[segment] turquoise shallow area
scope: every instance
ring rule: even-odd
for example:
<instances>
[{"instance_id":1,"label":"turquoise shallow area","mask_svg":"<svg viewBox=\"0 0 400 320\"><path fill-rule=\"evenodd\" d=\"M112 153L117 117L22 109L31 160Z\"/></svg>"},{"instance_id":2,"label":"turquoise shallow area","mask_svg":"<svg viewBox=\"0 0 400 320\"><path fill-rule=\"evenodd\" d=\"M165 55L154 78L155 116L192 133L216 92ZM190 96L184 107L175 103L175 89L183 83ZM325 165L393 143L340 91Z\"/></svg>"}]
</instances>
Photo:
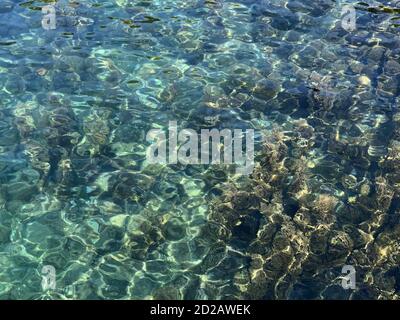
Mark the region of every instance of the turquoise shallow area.
<instances>
[{"instance_id":1,"label":"turquoise shallow area","mask_svg":"<svg viewBox=\"0 0 400 320\"><path fill-rule=\"evenodd\" d=\"M146 133L152 129L167 129L169 121L177 121L179 128L255 129L258 161L261 156L261 133L281 130L290 141L304 121L313 128L313 136L301 136L298 144L305 145L312 140L314 146L303 160L311 171L309 192L336 197L342 204L357 203L357 194L373 194L377 175L385 177L392 190L387 210L392 216L382 226L397 230L399 206L396 167L390 169L390 179L381 163L396 158L396 144L400 136L398 107L400 42L398 24L400 13L393 1L384 1L244 0L175 0L45 1L1 0L0 9L0 299L151 299L155 298L194 299L240 298L241 287L237 283L235 270L250 270L251 260L244 247L219 243L221 239L206 236L216 222L209 218L210 208L230 187L245 188L249 181L236 175L233 166L153 165L146 161ZM341 27L341 9L347 3L355 4L357 16L356 30L348 32ZM391 254L398 233L389 233L387 244L379 244L377 264L389 257L395 262L400 258ZM392 287L382 297L398 297L400 274L399 269L390 269L379 281L389 281ZM42 28L42 6L55 5L57 23L54 31ZM41 269L49 264L56 270L56 289L43 290ZM289 196L283 192L283 214L291 215ZM299 290L283 298L318 298ZM358 227L362 217L345 223ZM332 147L331 140L347 150ZM239 232L254 232L250 227ZM366 239L371 230L364 228Z\"/></svg>"}]
</instances>

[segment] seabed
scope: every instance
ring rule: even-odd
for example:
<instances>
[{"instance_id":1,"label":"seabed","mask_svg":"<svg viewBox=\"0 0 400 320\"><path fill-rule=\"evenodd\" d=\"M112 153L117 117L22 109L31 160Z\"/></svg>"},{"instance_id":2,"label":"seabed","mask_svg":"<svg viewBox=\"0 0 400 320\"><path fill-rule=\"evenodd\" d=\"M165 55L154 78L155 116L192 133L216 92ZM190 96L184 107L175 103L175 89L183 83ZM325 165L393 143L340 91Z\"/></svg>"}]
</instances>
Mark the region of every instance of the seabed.
<instances>
[{"instance_id":1,"label":"seabed","mask_svg":"<svg viewBox=\"0 0 400 320\"><path fill-rule=\"evenodd\" d=\"M400 295L400 129L399 94L400 69L399 6L392 1L238 0L126 0L46 1L2 0L0 4L0 299L196 299L398 299ZM152 130L167 131L170 121L176 121L179 130L255 130L255 166L250 175L237 174L235 164L151 164L146 156L149 145L145 135ZM343 287L343 268L355 271L355 282L347 289ZM354 28L343 22L345 4L354 8ZM44 5L54 8L56 26L42 21L53 11L41 12Z\"/></svg>"}]
</instances>

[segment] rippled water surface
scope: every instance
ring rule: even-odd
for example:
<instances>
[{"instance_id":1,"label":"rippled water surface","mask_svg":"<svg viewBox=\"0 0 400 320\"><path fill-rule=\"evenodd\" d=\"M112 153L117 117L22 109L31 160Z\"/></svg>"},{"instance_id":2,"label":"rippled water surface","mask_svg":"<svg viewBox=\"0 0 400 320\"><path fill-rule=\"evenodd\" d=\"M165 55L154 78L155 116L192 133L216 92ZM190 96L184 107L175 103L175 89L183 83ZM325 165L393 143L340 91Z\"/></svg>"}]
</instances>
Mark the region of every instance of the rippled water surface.
<instances>
[{"instance_id":1,"label":"rippled water surface","mask_svg":"<svg viewBox=\"0 0 400 320\"><path fill-rule=\"evenodd\" d=\"M131 0L45 1L1 0L0 9L0 299L351 299L395 299L400 297L400 168L400 115L398 111L400 71L399 5L397 1L265 0ZM152 129L167 129L170 121L176 121L181 128L254 129L256 133L256 168L251 176L238 176L231 165L151 165L146 159L146 133ZM341 269L347 264L356 268L357 288L345 291L340 284ZM343 5L352 4L356 10L356 30L344 31L341 21ZM55 30L42 27L42 6L54 5L57 20ZM57 287L43 290L42 266L53 266Z\"/></svg>"}]
</instances>

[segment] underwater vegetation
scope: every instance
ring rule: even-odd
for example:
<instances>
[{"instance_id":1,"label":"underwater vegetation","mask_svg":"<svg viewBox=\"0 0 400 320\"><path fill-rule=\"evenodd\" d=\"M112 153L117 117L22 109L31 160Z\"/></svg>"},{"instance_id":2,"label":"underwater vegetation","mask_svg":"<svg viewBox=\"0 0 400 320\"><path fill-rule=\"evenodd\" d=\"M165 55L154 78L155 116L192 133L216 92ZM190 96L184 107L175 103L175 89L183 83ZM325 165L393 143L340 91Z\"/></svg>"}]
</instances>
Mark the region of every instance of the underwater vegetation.
<instances>
[{"instance_id":1,"label":"underwater vegetation","mask_svg":"<svg viewBox=\"0 0 400 320\"><path fill-rule=\"evenodd\" d=\"M350 32L341 28L341 3L335 1L293 0L173 0L41 1L5 0L0 2L0 299L398 299L400 294L400 123L399 100L400 70L399 5L392 1L353 2L357 14L356 29ZM237 175L233 165L150 164L146 159L146 133L153 129L167 130L170 121L176 121L180 129L254 129L256 133L256 167L250 176ZM57 17L56 29L47 30L42 27L42 7L53 3ZM354 266L357 281L355 290L344 290L341 285L342 266ZM57 287L46 291L41 287L42 266L54 266Z\"/></svg>"},{"instance_id":2,"label":"underwater vegetation","mask_svg":"<svg viewBox=\"0 0 400 320\"><path fill-rule=\"evenodd\" d=\"M219 241L235 255L239 253L250 262L232 273L235 280L226 296L230 297L252 299L349 299L397 299L399 291L398 263L399 253L399 207L397 201L399 194L398 184L391 178L399 170L391 166L400 153L392 154L393 146L389 147L388 155L380 160L375 174L361 180L339 168L334 177L337 182L333 187L329 182L329 176L318 175L324 163L311 156L316 135L305 119L294 124L300 126L296 131L303 133L295 137L290 137L278 129L267 136L260 164L252 176L239 187L235 185L213 204L209 219L219 227L214 230ZM349 292L344 291L337 280L343 265L355 265L358 271L359 282L356 290ZM305 146L297 143L306 135L311 145Z\"/></svg>"}]
</instances>

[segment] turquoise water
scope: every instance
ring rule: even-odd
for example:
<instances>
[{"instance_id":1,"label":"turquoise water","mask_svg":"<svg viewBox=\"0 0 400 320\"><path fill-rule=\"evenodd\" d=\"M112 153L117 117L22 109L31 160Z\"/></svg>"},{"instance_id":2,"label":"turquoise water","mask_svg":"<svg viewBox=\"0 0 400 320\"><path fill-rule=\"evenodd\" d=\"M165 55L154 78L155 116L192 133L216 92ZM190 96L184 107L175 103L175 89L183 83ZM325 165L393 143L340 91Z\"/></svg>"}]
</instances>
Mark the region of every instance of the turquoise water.
<instances>
[{"instance_id":1,"label":"turquoise water","mask_svg":"<svg viewBox=\"0 0 400 320\"><path fill-rule=\"evenodd\" d=\"M400 71L398 26L400 7L393 1L367 1L197 0L29 1L1 0L0 7L0 299L394 299L399 298L400 280L399 214L400 114L398 108ZM256 134L256 168L251 176L238 176L233 165L150 164L146 158L146 134L152 129L167 130L169 121L177 121L179 129L254 129ZM341 26L343 5L352 3L356 10L356 30L347 31ZM344 265L355 267L357 283L355 290L344 290L340 283ZM54 5L56 17L55 29L43 28L42 6ZM53 267L56 285L50 288L42 283L44 265Z\"/></svg>"}]
</instances>

